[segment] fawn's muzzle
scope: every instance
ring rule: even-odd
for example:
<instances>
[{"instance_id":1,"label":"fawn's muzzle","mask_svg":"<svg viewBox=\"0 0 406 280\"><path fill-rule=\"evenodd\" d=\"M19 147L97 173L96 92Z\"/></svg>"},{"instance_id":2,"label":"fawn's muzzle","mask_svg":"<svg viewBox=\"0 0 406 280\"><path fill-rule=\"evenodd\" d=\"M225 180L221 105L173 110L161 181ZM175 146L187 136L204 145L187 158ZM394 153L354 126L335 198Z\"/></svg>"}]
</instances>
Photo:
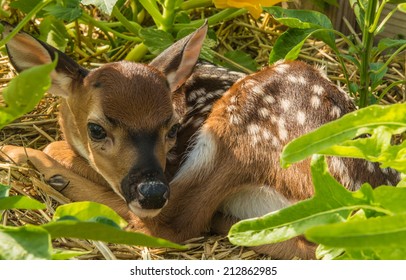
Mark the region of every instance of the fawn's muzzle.
<instances>
[{"instance_id":1,"label":"fawn's muzzle","mask_svg":"<svg viewBox=\"0 0 406 280\"><path fill-rule=\"evenodd\" d=\"M138 184L137 188L139 195L138 201L140 205L143 209L160 209L164 207L168 199L169 195L169 187L165 184L159 181L148 181Z\"/></svg>"}]
</instances>

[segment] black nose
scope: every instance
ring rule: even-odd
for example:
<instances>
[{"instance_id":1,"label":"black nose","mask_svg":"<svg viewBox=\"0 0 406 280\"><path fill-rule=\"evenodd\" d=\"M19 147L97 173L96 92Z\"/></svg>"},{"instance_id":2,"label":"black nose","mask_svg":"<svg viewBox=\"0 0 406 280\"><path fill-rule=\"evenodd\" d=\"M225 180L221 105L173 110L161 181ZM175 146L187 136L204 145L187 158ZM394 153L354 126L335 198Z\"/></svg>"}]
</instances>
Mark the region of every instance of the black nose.
<instances>
[{"instance_id":1,"label":"black nose","mask_svg":"<svg viewBox=\"0 0 406 280\"><path fill-rule=\"evenodd\" d=\"M138 184L138 191L140 195L139 202L142 208L147 209L158 209L162 208L165 204L168 198L169 194L169 189L167 185L161 182L157 181L149 181Z\"/></svg>"}]
</instances>

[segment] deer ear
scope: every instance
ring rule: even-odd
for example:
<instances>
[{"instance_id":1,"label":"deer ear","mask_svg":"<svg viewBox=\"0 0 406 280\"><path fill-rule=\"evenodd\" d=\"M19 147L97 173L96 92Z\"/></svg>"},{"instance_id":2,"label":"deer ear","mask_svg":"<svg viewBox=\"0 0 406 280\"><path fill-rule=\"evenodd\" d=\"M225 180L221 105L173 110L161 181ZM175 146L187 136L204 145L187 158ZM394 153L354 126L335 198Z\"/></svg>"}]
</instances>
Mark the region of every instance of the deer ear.
<instances>
[{"instance_id":1,"label":"deer ear","mask_svg":"<svg viewBox=\"0 0 406 280\"><path fill-rule=\"evenodd\" d=\"M164 51L149 64L162 71L166 76L172 92L176 91L190 76L197 61L207 32L208 27L207 21L201 27L191 34L180 40Z\"/></svg>"},{"instance_id":2,"label":"deer ear","mask_svg":"<svg viewBox=\"0 0 406 280\"><path fill-rule=\"evenodd\" d=\"M24 32L19 32L5 45L11 62L15 69L19 72L39 65L51 63L57 55L58 61L55 70L51 73L52 85L48 91L53 94L64 97L67 97L71 91L72 83L80 81L87 75L88 71L79 65L73 60L63 53L51 46L38 40ZM4 30L2 34L3 38L9 34L12 31L13 27L9 24L2 22L4 26Z\"/></svg>"}]
</instances>

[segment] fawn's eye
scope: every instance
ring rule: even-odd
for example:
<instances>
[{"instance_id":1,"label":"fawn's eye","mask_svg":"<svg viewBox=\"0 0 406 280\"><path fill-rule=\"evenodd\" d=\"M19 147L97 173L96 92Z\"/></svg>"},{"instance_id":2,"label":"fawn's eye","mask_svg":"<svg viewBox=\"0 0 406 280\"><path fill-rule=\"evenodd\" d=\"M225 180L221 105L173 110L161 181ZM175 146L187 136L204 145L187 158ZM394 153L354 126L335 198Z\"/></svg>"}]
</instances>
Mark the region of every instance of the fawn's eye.
<instances>
[{"instance_id":1,"label":"fawn's eye","mask_svg":"<svg viewBox=\"0 0 406 280\"><path fill-rule=\"evenodd\" d=\"M106 132L105 132L104 128L97 124L93 123L88 123L87 127L90 138L95 141L100 141L106 138L107 136Z\"/></svg>"},{"instance_id":2,"label":"fawn's eye","mask_svg":"<svg viewBox=\"0 0 406 280\"><path fill-rule=\"evenodd\" d=\"M173 139L176 138L178 130L179 130L180 126L180 124L176 124L172 126L167 134L167 138L169 139Z\"/></svg>"}]
</instances>

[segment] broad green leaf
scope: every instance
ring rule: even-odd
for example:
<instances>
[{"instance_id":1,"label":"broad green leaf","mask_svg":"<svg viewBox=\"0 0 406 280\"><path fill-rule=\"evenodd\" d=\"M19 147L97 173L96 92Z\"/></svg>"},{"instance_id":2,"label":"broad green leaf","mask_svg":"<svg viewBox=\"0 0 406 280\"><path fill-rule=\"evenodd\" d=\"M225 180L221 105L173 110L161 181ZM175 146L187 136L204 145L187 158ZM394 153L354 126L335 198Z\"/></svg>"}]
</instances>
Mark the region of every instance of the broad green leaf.
<instances>
[{"instance_id":1,"label":"broad green leaf","mask_svg":"<svg viewBox=\"0 0 406 280\"><path fill-rule=\"evenodd\" d=\"M167 48L171 45L173 44L174 40L173 36L169 33L162 30L160 30L149 28L145 28L140 30L140 36L144 41L144 43L152 54L157 55Z\"/></svg>"},{"instance_id":2,"label":"broad green leaf","mask_svg":"<svg viewBox=\"0 0 406 280\"><path fill-rule=\"evenodd\" d=\"M406 188L398 187L382 186L377 188L373 191L375 203L379 204L382 207L394 213L398 214L402 214L406 213Z\"/></svg>"},{"instance_id":3,"label":"broad green leaf","mask_svg":"<svg viewBox=\"0 0 406 280\"><path fill-rule=\"evenodd\" d=\"M67 38L69 38L66 28L62 21L59 20L52 16L48 16L43 19L39 25L40 33L39 39L49 44L63 52L64 52L67 45Z\"/></svg>"},{"instance_id":4,"label":"broad green leaf","mask_svg":"<svg viewBox=\"0 0 406 280\"><path fill-rule=\"evenodd\" d=\"M308 230L318 225L337 223L345 221L351 212L361 208L365 206L369 207L371 203L371 188L365 187L356 192L352 193L347 190L342 186L328 173L326 164L323 157L315 157L312 163L312 174L315 187L315 194L313 198L299 202L291 206L258 218L241 221L231 227L228 237L231 243L238 245L249 246L256 246L284 241L302 234Z\"/></svg>"},{"instance_id":5,"label":"broad green leaf","mask_svg":"<svg viewBox=\"0 0 406 280\"><path fill-rule=\"evenodd\" d=\"M79 4L81 0L63 0L63 1L53 4L49 5L43 9L50 15L54 16L54 17L64 21L71 22L77 19L81 16L83 12Z\"/></svg>"},{"instance_id":6,"label":"broad green leaf","mask_svg":"<svg viewBox=\"0 0 406 280\"><path fill-rule=\"evenodd\" d=\"M26 260L51 259L51 241L50 236L47 231L38 227L28 225L23 227L8 227L0 226L0 259L7 260Z\"/></svg>"},{"instance_id":7,"label":"broad green leaf","mask_svg":"<svg viewBox=\"0 0 406 280\"><path fill-rule=\"evenodd\" d=\"M307 29L312 28L318 28L333 29L333 26L329 18L325 15L319 12L307 10L284 9L280 7L276 6L270 7L264 7L263 9L270 14L279 22L291 28Z\"/></svg>"},{"instance_id":8,"label":"broad green leaf","mask_svg":"<svg viewBox=\"0 0 406 280\"><path fill-rule=\"evenodd\" d=\"M296 139L291 142L283 149L281 162L283 166L286 167L295 162L300 161L316 153L322 154L357 157L371 159L379 162L379 157L387 158L401 151L402 153L397 155L398 159L402 158L405 152L403 145L395 146L391 146L388 140L389 134L398 134L406 130L406 104L396 104L388 106L382 106L374 105L348 114L339 119L326 124L312 132ZM373 133L370 138L360 138L353 140L356 137L367 133ZM380 155L382 150L388 152L384 155ZM373 134L374 133L382 133L378 136ZM369 142L375 143L372 146Z\"/></svg>"},{"instance_id":9,"label":"broad green leaf","mask_svg":"<svg viewBox=\"0 0 406 280\"><path fill-rule=\"evenodd\" d=\"M270 54L269 61L270 64L274 63L277 61L282 59L295 60L298 56L302 47L305 42L311 35L316 29L301 29L291 28L284 32L277 40Z\"/></svg>"},{"instance_id":10,"label":"broad green leaf","mask_svg":"<svg viewBox=\"0 0 406 280\"><path fill-rule=\"evenodd\" d=\"M185 249L186 247L162 239L149 236L136 232L132 232L121 230L116 227L96 222L87 222L75 220L61 220L59 221L52 222L42 225L41 227L49 232L52 238L57 238L64 237L86 239L104 241L104 242L151 247L166 247L180 249Z\"/></svg>"},{"instance_id":11,"label":"broad green leaf","mask_svg":"<svg viewBox=\"0 0 406 280\"><path fill-rule=\"evenodd\" d=\"M113 8L115 5L117 1L118 0L82 0L82 4L85 5L94 5L104 13L108 15L111 15Z\"/></svg>"},{"instance_id":12,"label":"broad green leaf","mask_svg":"<svg viewBox=\"0 0 406 280\"><path fill-rule=\"evenodd\" d=\"M45 209L46 207L44 204L34 199L30 198L26 196L19 196L15 195L17 196L13 196L2 198L0 198L0 210L15 209L31 209L35 210L40 209Z\"/></svg>"},{"instance_id":13,"label":"broad green leaf","mask_svg":"<svg viewBox=\"0 0 406 280\"><path fill-rule=\"evenodd\" d=\"M303 32L295 31L290 35L289 30L284 33L288 32L285 36L289 38L283 38L284 43L289 42L291 48L295 45L296 50L292 51L292 54L300 51L305 39L312 35L316 38L323 41L336 51L335 38L333 31L333 26L329 18L325 15L316 11L302 10L284 9L280 7L275 6L267 8L263 9L271 14L276 20L292 29L303 29ZM292 55L291 55L285 59L291 59ZM269 60L273 62L277 60L271 59ZM294 38L295 34L299 38Z\"/></svg>"},{"instance_id":14,"label":"broad green leaf","mask_svg":"<svg viewBox=\"0 0 406 280\"><path fill-rule=\"evenodd\" d=\"M234 50L236 51L231 51L224 54L224 56L239 65L254 72L258 70L259 66L257 62L248 54L244 52L239 50ZM240 68L236 68L226 62L222 65L224 66L231 69L238 71L240 70Z\"/></svg>"},{"instance_id":15,"label":"broad green leaf","mask_svg":"<svg viewBox=\"0 0 406 280\"><path fill-rule=\"evenodd\" d=\"M52 63L33 67L22 72L9 83L7 87L3 91L3 98L7 106L5 107L0 107L0 129L7 124L19 117L32 110L41 99L43 95L51 85L51 81L50 74L56 65L56 60Z\"/></svg>"},{"instance_id":16,"label":"broad green leaf","mask_svg":"<svg viewBox=\"0 0 406 280\"><path fill-rule=\"evenodd\" d=\"M76 202L63 205L59 206L54 213L53 220L57 221L66 217L73 217L79 221L90 221L88 220L96 221L102 217L106 218L113 222L121 228L126 226L127 222L122 218L113 210L107 206L99 203L84 201L86 202Z\"/></svg>"},{"instance_id":17,"label":"broad green leaf","mask_svg":"<svg viewBox=\"0 0 406 280\"><path fill-rule=\"evenodd\" d=\"M330 260L335 259L341 256L345 251L344 249L340 248L333 248L322 245L319 245L316 250L316 258L319 259L326 260Z\"/></svg>"},{"instance_id":18,"label":"broad green leaf","mask_svg":"<svg viewBox=\"0 0 406 280\"><path fill-rule=\"evenodd\" d=\"M402 46L406 44L406 40L402 39L396 39L384 38L380 40L377 47L378 51L381 52L387 49L392 48L397 48Z\"/></svg>"},{"instance_id":19,"label":"broad green leaf","mask_svg":"<svg viewBox=\"0 0 406 280\"><path fill-rule=\"evenodd\" d=\"M306 238L311 241L328 246L333 247L357 249L368 249L379 248L386 249L390 248L395 249L401 248L406 250L406 214L398 214L400 215L387 216L372 218L362 221L352 221L330 225L325 225L317 226L308 230L305 234Z\"/></svg>"},{"instance_id":20,"label":"broad green leaf","mask_svg":"<svg viewBox=\"0 0 406 280\"><path fill-rule=\"evenodd\" d=\"M18 1L13 1L10 3L10 7L17 9L25 13L26 14L30 12L33 8L43 0L16 0ZM40 16L39 14L38 16Z\"/></svg>"}]
</instances>

